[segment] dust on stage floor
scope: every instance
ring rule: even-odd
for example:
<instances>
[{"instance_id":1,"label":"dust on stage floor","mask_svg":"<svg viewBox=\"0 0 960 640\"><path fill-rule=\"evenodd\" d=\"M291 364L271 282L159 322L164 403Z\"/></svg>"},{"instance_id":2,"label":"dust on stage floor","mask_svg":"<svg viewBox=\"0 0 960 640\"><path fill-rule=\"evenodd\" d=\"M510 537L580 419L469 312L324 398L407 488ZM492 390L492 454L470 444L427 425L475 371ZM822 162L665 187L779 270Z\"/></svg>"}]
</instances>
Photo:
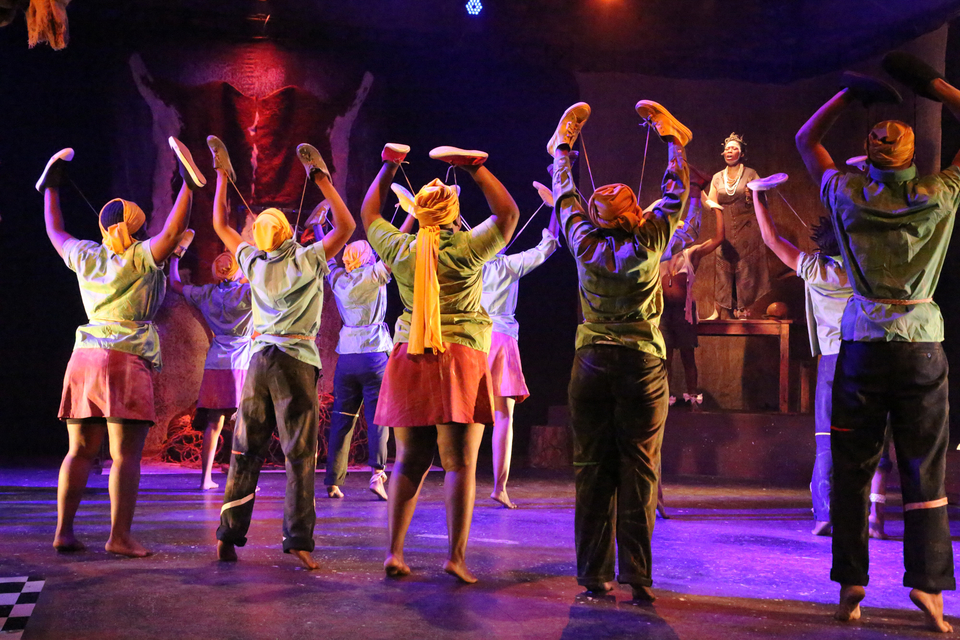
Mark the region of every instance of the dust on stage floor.
<instances>
[{"instance_id":1,"label":"dust on stage floor","mask_svg":"<svg viewBox=\"0 0 960 640\"><path fill-rule=\"evenodd\" d=\"M473 587L459 584L441 570L447 547L441 473L429 473L407 540L406 557L415 574L407 579L385 579L381 568L386 540L386 505L367 490L367 473L351 473L345 486L346 500L329 500L318 493L316 539L321 571L308 572L280 551L284 474L263 473L249 541L236 565L216 562L214 544L222 494L196 492L197 472L144 473L133 533L157 555L141 560L122 559L104 552L109 514L106 476L94 476L78 515L78 533L90 549L80 554L59 555L50 547L56 518L56 469L36 467L0 470L0 577L31 576L44 581L22 638L151 638L325 638L459 638L628 638L685 639L929 637L902 586L902 518L898 498L888 503L888 541L871 541L871 580L861 622L847 627L831 620L838 587L828 580L831 539L812 536L808 494L804 490L684 481L665 483L670 520L658 520L654 536L654 587L659 598L652 608L631 605L627 587L608 598L584 599L574 579L572 473L517 472L509 493L520 509L508 512L489 500L491 477L481 477L467 561L481 581ZM945 592L947 614L960 614L960 598Z\"/></svg>"}]
</instances>

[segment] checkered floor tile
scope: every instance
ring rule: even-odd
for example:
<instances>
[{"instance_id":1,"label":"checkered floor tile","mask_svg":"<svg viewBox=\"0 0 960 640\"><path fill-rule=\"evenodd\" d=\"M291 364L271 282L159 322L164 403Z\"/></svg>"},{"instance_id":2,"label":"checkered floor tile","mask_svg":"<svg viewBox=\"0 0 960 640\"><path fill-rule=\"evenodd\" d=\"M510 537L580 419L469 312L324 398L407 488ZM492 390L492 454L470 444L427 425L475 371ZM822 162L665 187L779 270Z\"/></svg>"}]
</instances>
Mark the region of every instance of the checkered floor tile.
<instances>
[{"instance_id":1,"label":"checkered floor tile","mask_svg":"<svg viewBox=\"0 0 960 640\"><path fill-rule=\"evenodd\" d=\"M32 613L45 582L42 578L34 576L21 576L19 577L0 577L0 640L12 640L20 638Z\"/></svg>"}]
</instances>

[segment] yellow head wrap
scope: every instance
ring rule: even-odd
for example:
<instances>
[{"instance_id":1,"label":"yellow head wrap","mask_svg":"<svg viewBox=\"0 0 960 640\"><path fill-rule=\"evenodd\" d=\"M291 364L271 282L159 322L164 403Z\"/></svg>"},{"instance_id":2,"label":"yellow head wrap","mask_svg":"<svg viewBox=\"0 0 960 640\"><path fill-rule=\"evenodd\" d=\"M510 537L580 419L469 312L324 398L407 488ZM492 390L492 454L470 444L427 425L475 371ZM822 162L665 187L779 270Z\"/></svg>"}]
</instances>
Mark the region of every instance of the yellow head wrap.
<instances>
[{"instance_id":1,"label":"yellow head wrap","mask_svg":"<svg viewBox=\"0 0 960 640\"><path fill-rule=\"evenodd\" d=\"M215 280L220 281L234 279L239 270L239 265L233 254L229 251L225 251L217 256L214 260L211 266L212 273Z\"/></svg>"},{"instance_id":2,"label":"yellow head wrap","mask_svg":"<svg viewBox=\"0 0 960 640\"><path fill-rule=\"evenodd\" d=\"M363 240L358 240L347 245L344 251L343 261L347 272L350 272L369 263L373 262L375 256L371 247L367 241Z\"/></svg>"},{"instance_id":3,"label":"yellow head wrap","mask_svg":"<svg viewBox=\"0 0 960 640\"><path fill-rule=\"evenodd\" d=\"M253 233L255 244L259 250L268 252L273 251L285 241L293 237L293 231L285 215L276 208L267 208L257 216L253 226Z\"/></svg>"},{"instance_id":4,"label":"yellow head wrap","mask_svg":"<svg viewBox=\"0 0 960 640\"><path fill-rule=\"evenodd\" d=\"M596 226L607 229L621 229L633 234L644 222L642 212L637 204L635 195L631 188L626 185L617 183L603 186L597 189L591 197L588 203L587 212L590 219Z\"/></svg>"},{"instance_id":5,"label":"yellow head wrap","mask_svg":"<svg viewBox=\"0 0 960 640\"><path fill-rule=\"evenodd\" d=\"M889 120L877 124L871 131L865 144L868 157L871 163L878 168L885 169L905 165L913 159L915 151L915 135L913 129L904 122L893 120Z\"/></svg>"},{"instance_id":6,"label":"yellow head wrap","mask_svg":"<svg viewBox=\"0 0 960 640\"><path fill-rule=\"evenodd\" d=\"M145 214L139 206L132 202L117 198L110 201L103 207L99 215L99 224L103 239L103 244L116 254L123 254L134 242L133 235L145 224Z\"/></svg>"},{"instance_id":7,"label":"yellow head wrap","mask_svg":"<svg viewBox=\"0 0 960 640\"><path fill-rule=\"evenodd\" d=\"M408 349L409 354L423 354L426 347L442 353L445 349L442 339L440 324L439 284L437 272L440 226L452 223L459 217L458 189L444 184L437 178L417 192L414 203L414 214L420 225L416 242L417 248L414 287L414 297Z\"/></svg>"}]
</instances>

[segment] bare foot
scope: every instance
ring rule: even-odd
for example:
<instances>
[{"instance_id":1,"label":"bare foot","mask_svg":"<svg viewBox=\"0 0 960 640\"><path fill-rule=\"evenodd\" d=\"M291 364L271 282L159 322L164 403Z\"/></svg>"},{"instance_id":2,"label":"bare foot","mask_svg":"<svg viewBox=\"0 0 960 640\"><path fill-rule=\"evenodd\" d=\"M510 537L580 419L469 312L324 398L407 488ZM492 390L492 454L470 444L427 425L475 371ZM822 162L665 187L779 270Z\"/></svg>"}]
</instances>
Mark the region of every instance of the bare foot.
<instances>
[{"instance_id":1,"label":"bare foot","mask_svg":"<svg viewBox=\"0 0 960 640\"><path fill-rule=\"evenodd\" d=\"M320 565L316 562L309 551L303 550L291 550L290 553L298 558L302 565L309 570L316 570L320 569Z\"/></svg>"},{"instance_id":2,"label":"bare foot","mask_svg":"<svg viewBox=\"0 0 960 640\"><path fill-rule=\"evenodd\" d=\"M466 584L475 584L478 580L463 563L458 563L448 560L443 567L445 572L455 577L462 582Z\"/></svg>"},{"instance_id":3,"label":"bare foot","mask_svg":"<svg viewBox=\"0 0 960 640\"><path fill-rule=\"evenodd\" d=\"M505 489L504 489L499 492L494 491L490 496L493 500L501 504L504 508L511 509L516 509L517 505L512 502L509 497Z\"/></svg>"},{"instance_id":4,"label":"bare foot","mask_svg":"<svg viewBox=\"0 0 960 640\"><path fill-rule=\"evenodd\" d=\"M663 501L658 499L656 507L656 512L658 516L664 520L669 518L665 510L665 505Z\"/></svg>"},{"instance_id":5,"label":"bare foot","mask_svg":"<svg viewBox=\"0 0 960 640\"><path fill-rule=\"evenodd\" d=\"M652 603L657 599L651 587L639 585L632 585L633 601L636 603L640 603L647 604Z\"/></svg>"},{"instance_id":6,"label":"bare foot","mask_svg":"<svg viewBox=\"0 0 960 640\"><path fill-rule=\"evenodd\" d=\"M811 532L814 536L830 536L832 532L831 521L815 521L815 525Z\"/></svg>"},{"instance_id":7,"label":"bare foot","mask_svg":"<svg viewBox=\"0 0 960 640\"><path fill-rule=\"evenodd\" d=\"M912 601L923 613L928 628L934 631L945 633L951 633L953 630L953 626L944 620L943 605L943 598L941 592L933 593L925 592L915 588L909 594Z\"/></svg>"},{"instance_id":8,"label":"bare foot","mask_svg":"<svg viewBox=\"0 0 960 640\"><path fill-rule=\"evenodd\" d=\"M219 484L212 481L212 479L204 479L201 484L201 491L205 491L218 488Z\"/></svg>"},{"instance_id":9,"label":"bare foot","mask_svg":"<svg viewBox=\"0 0 960 640\"><path fill-rule=\"evenodd\" d=\"M111 553L127 557L136 558L142 558L152 555L152 552L147 549L131 538L121 539L116 539L111 537L105 545L105 550Z\"/></svg>"},{"instance_id":10,"label":"bare foot","mask_svg":"<svg viewBox=\"0 0 960 640\"><path fill-rule=\"evenodd\" d=\"M328 498L335 499L340 499L344 498L344 495L337 485L332 485L327 487L327 492Z\"/></svg>"},{"instance_id":11,"label":"bare foot","mask_svg":"<svg viewBox=\"0 0 960 640\"><path fill-rule=\"evenodd\" d=\"M870 524L868 529L869 537L873 539L884 540L888 540L889 536L885 533L883 529L876 526L872 524Z\"/></svg>"},{"instance_id":12,"label":"bare foot","mask_svg":"<svg viewBox=\"0 0 960 640\"><path fill-rule=\"evenodd\" d=\"M859 604L865 597L865 590L863 586L857 585L841 585L840 598L837 611L834 616L836 620L844 622L860 620L861 612Z\"/></svg>"},{"instance_id":13,"label":"bare foot","mask_svg":"<svg viewBox=\"0 0 960 640\"><path fill-rule=\"evenodd\" d=\"M218 541L217 548L217 555L219 560L223 562L235 562L239 559L236 550L235 545L221 541Z\"/></svg>"},{"instance_id":14,"label":"bare foot","mask_svg":"<svg viewBox=\"0 0 960 640\"><path fill-rule=\"evenodd\" d=\"M401 557L389 555L383 564L386 575L389 577L395 578L407 576L411 574L411 570Z\"/></svg>"},{"instance_id":15,"label":"bare foot","mask_svg":"<svg viewBox=\"0 0 960 640\"><path fill-rule=\"evenodd\" d=\"M60 553L70 553L83 551L86 549L85 545L78 540L73 534L57 534L54 539L53 546L56 551Z\"/></svg>"},{"instance_id":16,"label":"bare foot","mask_svg":"<svg viewBox=\"0 0 960 640\"><path fill-rule=\"evenodd\" d=\"M606 582L594 584L585 585L585 589L584 594L590 596L602 596L612 591L618 587L618 583L614 581L610 581Z\"/></svg>"}]
</instances>

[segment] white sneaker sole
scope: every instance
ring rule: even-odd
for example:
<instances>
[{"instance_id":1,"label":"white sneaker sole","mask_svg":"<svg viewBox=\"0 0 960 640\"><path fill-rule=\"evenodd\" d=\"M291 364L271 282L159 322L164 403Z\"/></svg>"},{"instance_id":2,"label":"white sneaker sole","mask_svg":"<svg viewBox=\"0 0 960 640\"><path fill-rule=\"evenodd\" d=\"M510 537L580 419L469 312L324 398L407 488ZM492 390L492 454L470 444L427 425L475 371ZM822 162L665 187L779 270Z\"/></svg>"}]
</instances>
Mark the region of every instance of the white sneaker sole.
<instances>
[{"instance_id":1,"label":"white sneaker sole","mask_svg":"<svg viewBox=\"0 0 960 640\"><path fill-rule=\"evenodd\" d=\"M185 168L192 184L192 188L201 188L206 185L206 180L195 163L189 150L181 141L172 136L168 138L169 147L173 150L179 161Z\"/></svg>"},{"instance_id":2,"label":"white sneaker sole","mask_svg":"<svg viewBox=\"0 0 960 640\"><path fill-rule=\"evenodd\" d=\"M56 162L60 161L71 162L75 154L73 148L64 148L53 155L48 161L40 177L35 186L36 190L40 192L50 170Z\"/></svg>"}]
</instances>

